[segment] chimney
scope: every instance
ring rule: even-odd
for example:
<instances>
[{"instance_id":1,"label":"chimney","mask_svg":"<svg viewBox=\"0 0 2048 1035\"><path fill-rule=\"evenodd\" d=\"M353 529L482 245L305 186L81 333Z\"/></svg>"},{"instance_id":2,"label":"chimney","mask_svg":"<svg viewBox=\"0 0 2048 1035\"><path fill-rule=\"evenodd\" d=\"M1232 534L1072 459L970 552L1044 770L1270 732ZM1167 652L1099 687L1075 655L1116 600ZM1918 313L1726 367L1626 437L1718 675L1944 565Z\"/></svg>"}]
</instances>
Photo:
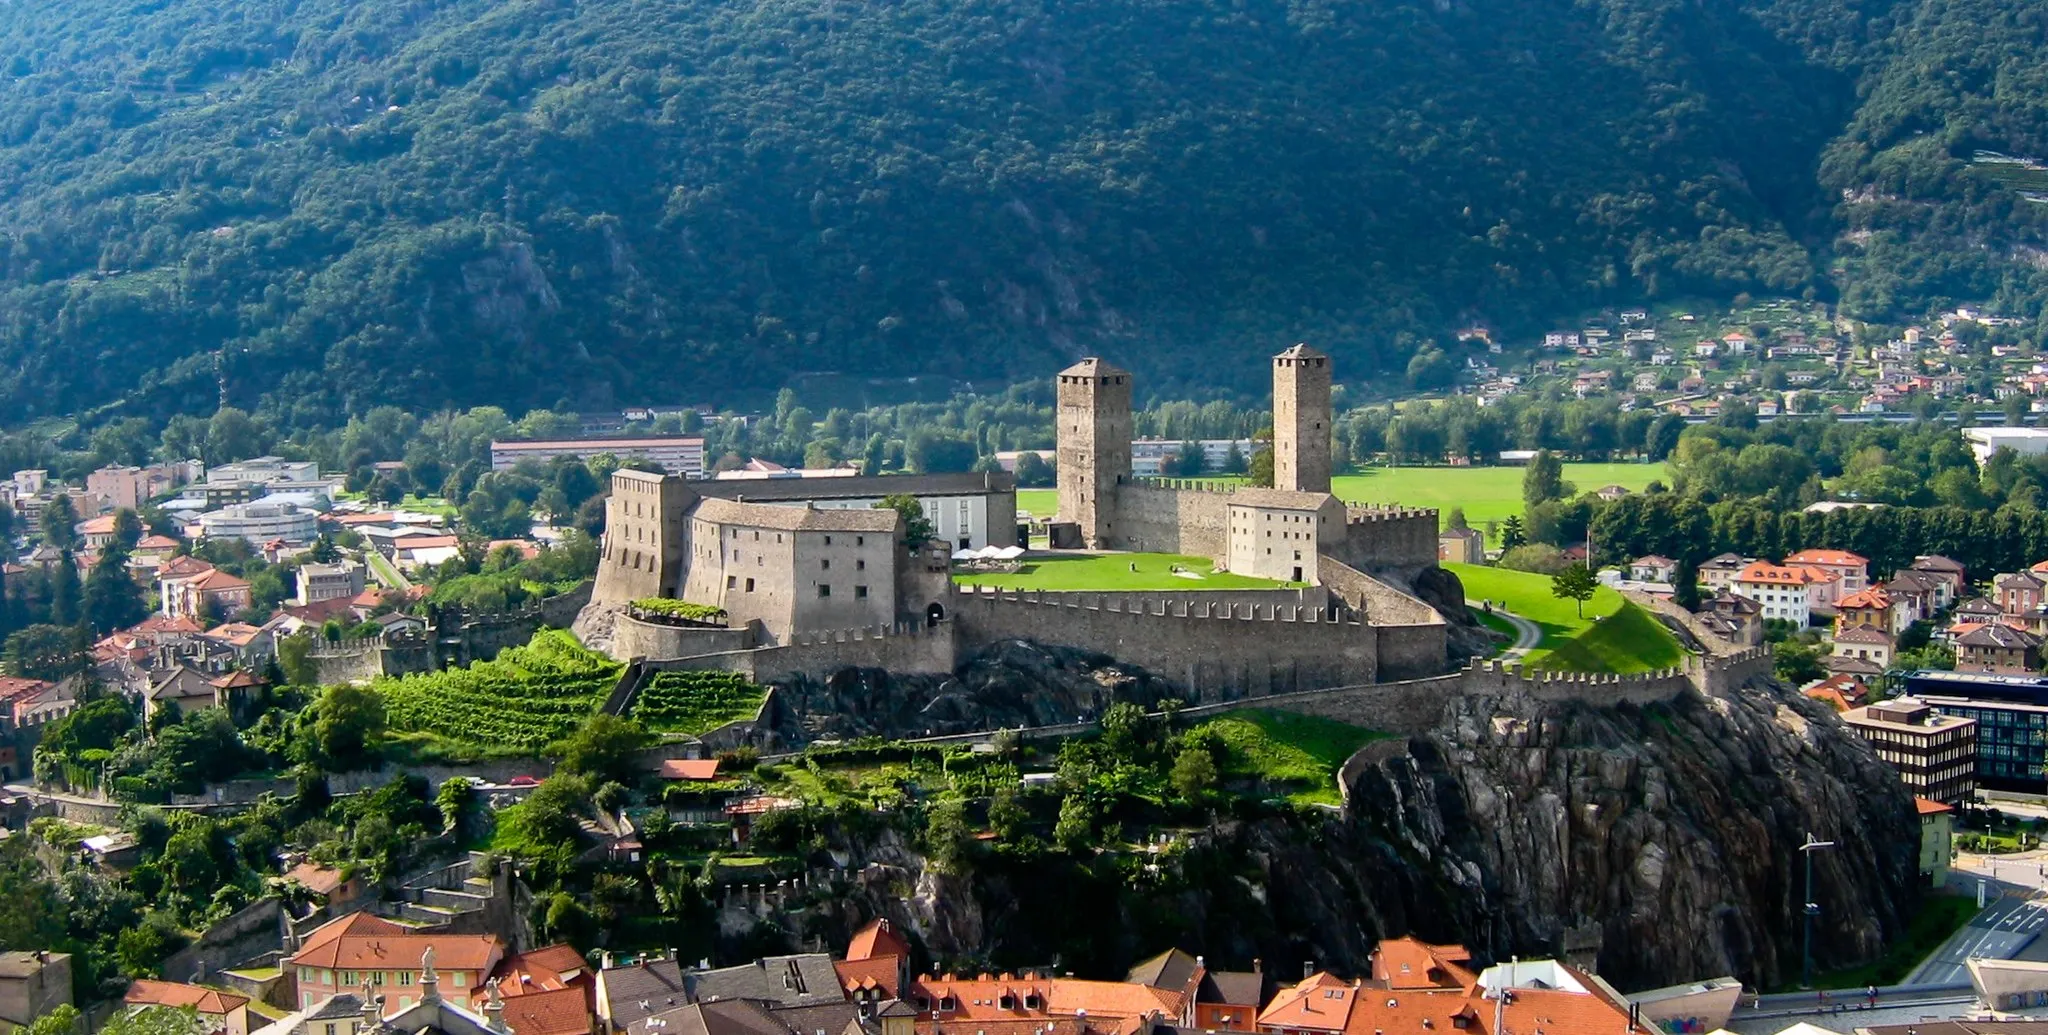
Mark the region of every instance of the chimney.
<instances>
[{"instance_id":1,"label":"chimney","mask_svg":"<svg viewBox=\"0 0 2048 1035\"><path fill-rule=\"evenodd\" d=\"M1303 979L1305 980L1313 975L1315 967L1314 960L1305 960L1303 964Z\"/></svg>"},{"instance_id":2,"label":"chimney","mask_svg":"<svg viewBox=\"0 0 2048 1035\"><path fill-rule=\"evenodd\" d=\"M1262 967L1263 963L1262 958L1254 958L1252 962L1252 971L1256 974L1262 974Z\"/></svg>"}]
</instances>

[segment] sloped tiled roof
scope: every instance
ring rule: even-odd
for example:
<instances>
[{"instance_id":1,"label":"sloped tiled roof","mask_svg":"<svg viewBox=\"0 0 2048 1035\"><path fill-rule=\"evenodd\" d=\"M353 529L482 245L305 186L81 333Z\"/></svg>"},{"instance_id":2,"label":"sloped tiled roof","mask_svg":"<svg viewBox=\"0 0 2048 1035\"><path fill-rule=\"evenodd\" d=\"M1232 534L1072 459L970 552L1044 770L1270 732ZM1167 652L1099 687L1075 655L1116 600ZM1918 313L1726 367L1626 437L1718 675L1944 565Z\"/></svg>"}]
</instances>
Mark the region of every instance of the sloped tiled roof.
<instances>
[{"instance_id":1,"label":"sloped tiled roof","mask_svg":"<svg viewBox=\"0 0 2048 1035\"><path fill-rule=\"evenodd\" d=\"M710 497L701 500L692 512L694 517L714 523L790 531L836 531L893 534L901 520L901 515L890 509L836 508L824 509L793 505L754 503Z\"/></svg>"},{"instance_id":2,"label":"sloped tiled roof","mask_svg":"<svg viewBox=\"0 0 2048 1035\"><path fill-rule=\"evenodd\" d=\"M1849 551L1824 549L1805 549L1785 557L1784 563L1789 566L1804 565L1821 565L1862 568L1868 565L1868 559Z\"/></svg>"},{"instance_id":3,"label":"sloped tiled roof","mask_svg":"<svg viewBox=\"0 0 2048 1035\"><path fill-rule=\"evenodd\" d=\"M1389 988L1464 987L1477 977L1465 964L1470 961L1470 953L1461 945L1433 945L1411 937L1381 940L1374 962L1374 979L1386 982Z\"/></svg>"},{"instance_id":4,"label":"sloped tiled roof","mask_svg":"<svg viewBox=\"0 0 2048 1035\"><path fill-rule=\"evenodd\" d=\"M223 1016L247 1005L250 1000L244 996L191 985L164 981L139 979L132 982L123 998L126 1005L152 1005L194 1009L202 1015Z\"/></svg>"},{"instance_id":5,"label":"sloped tiled roof","mask_svg":"<svg viewBox=\"0 0 2048 1035\"><path fill-rule=\"evenodd\" d=\"M909 945L886 918L876 918L861 927L850 939L845 956L846 960L865 960L880 957L904 957L909 955Z\"/></svg>"},{"instance_id":6,"label":"sloped tiled roof","mask_svg":"<svg viewBox=\"0 0 2048 1035\"><path fill-rule=\"evenodd\" d=\"M331 969L397 969L416 965L430 945L435 951L437 970L471 971L479 981L495 963L503 948L495 937L478 935L424 934L360 913L326 924L308 936L300 951L289 959L290 964Z\"/></svg>"},{"instance_id":7,"label":"sloped tiled roof","mask_svg":"<svg viewBox=\"0 0 2048 1035\"><path fill-rule=\"evenodd\" d=\"M1272 1027L1296 1029L1305 1028L1329 1031L1344 1030L1349 1020L1358 990L1350 983L1324 972L1318 972L1296 984L1283 987L1259 1014L1257 1024L1263 1029Z\"/></svg>"},{"instance_id":8,"label":"sloped tiled roof","mask_svg":"<svg viewBox=\"0 0 2048 1035\"><path fill-rule=\"evenodd\" d=\"M503 1001L503 1019L510 1030L518 1035L588 1035L594 1025L594 1015L587 992L581 988L561 988L552 990L517 995L505 994ZM483 999L472 1001L472 1012L482 1012Z\"/></svg>"}]
</instances>

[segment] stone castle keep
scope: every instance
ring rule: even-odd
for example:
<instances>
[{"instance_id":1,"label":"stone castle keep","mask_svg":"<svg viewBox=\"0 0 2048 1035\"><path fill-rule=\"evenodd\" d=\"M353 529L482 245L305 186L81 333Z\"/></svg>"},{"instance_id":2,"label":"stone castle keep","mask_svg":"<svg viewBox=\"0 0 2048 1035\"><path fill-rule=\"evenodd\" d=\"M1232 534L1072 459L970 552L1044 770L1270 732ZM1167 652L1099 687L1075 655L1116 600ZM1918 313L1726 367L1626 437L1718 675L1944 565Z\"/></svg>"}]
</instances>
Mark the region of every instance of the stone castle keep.
<instances>
[{"instance_id":1,"label":"stone castle keep","mask_svg":"<svg viewBox=\"0 0 2048 1035\"><path fill-rule=\"evenodd\" d=\"M1331 494L1331 360L1304 345L1274 356L1274 488L1237 488L1132 476L1132 375L1091 357L1059 373L1057 380L1058 516L1052 526L1056 545L1204 556L1228 571L1289 583L1288 588L1126 592L1001 592L955 587L948 557L967 537L905 549L899 515L872 507L884 495L914 495L930 517L985 531L991 543L1015 538L1015 485L1003 475L939 475L785 480L771 483L699 482L629 470L614 473L600 566L591 603L578 627L601 638L608 623L611 653L659 668L722 668L766 680L865 667L908 673L950 673L974 654L1006 640L1024 640L1100 652L1178 682L1200 700L1225 700L1434 676L1449 670L1446 620L1408 589L1435 575L1437 516L1435 510L1349 506ZM631 605L642 597L679 599L724 610L723 625L680 620Z\"/></svg>"}]
</instances>

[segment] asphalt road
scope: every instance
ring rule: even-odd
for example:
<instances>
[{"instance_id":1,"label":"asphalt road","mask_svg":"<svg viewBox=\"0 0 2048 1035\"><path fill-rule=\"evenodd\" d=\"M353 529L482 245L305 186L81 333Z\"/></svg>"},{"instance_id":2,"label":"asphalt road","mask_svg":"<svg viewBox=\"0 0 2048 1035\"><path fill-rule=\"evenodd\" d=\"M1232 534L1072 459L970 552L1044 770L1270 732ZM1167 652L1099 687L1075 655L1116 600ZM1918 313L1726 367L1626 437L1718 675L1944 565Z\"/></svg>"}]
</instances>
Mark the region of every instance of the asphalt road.
<instances>
[{"instance_id":1,"label":"asphalt road","mask_svg":"<svg viewBox=\"0 0 2048 1035\"><path fill-rule=\"evenodd\" d=\"M2029 901L2019 889L2007 889L2002 896L1987 900L1987 908L1960 930L1905 980L1908 985L1949 985L1970 982L1965 960L1975 956L2003 959L2012 958L2048 926L2048 911L2041 903ZM1973 877L1957 875L1964 890L1974 893ZM1992 883L1992 894L1997 895L2001 885Z\"/></svg>"},{"instance_id":2,"label":"asphalt road","mask_svg":"<svg viewBox=\"0 0 2048 1035\"><path fill-rule=\"evenodd\" d=\"M1542 630L1533 622L1496 605L1489 613L1484 602L1467 599L1467 606L1476 612L1487 613L1500 618L1515 628L1517 637L1515 642L1496 656L1496 660L1511 663L1519 661L1540 642Z\"/></svg>"}]
</instances>

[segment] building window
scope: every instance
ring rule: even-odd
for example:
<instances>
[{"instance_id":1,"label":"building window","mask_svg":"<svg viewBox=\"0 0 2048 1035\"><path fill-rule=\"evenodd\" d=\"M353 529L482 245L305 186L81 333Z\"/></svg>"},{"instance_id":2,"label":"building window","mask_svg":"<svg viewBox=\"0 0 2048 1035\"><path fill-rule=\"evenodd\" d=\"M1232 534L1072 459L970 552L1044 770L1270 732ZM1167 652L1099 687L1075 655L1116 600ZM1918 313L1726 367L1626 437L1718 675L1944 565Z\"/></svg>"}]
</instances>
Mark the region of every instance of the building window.
<instances>
[{"instance_id":1,"label":"building window","mask_svg":"<svg viewBox=\"0 0 2048 1035\"><path fill-rule=\"evenodd\" d=\"M829 570L830 566L830 559L823 559L821 562L821 570Z\"/></svg>"},{"instance_id":2,"label":"building window","mask_svg":"<svg viewBox=\"0 0 2048 1035\"><path fill-rule=\"evenodd\" d=\"M854 595L856 599L866 599L868 596L868 587L865 585L856 585Z\"/></svg>"},{"instance_id":3,"label":"building window","mask_svg":"<svg viewBox=\"0 0 2048 1035\"><path fill-rule=\"evenodd\" d=\"M736 589L737 577L733 576L728 576L726 587L729 590Z\"/></svg>"},{"instance_id":4,"label":"building window","mask_svg":"<svg viewBox=\"0 0 2048 1035\"><path fill-rule=\"evenodd\" d=\"M755 588L755 580L751 578L745 579L745 592L750 593L754 592Z\"/></svg>"},{"instance_id":5,"label":"building window","mask_svg":"<svg viewBox=\"0 0 2048 1035\"><path fill-rule=\"evenodd\" d=\"M865 571L866 563L864 559L856 559L856 571Z\"/></svg>"},{"instance_id":6,"label":"building window","mask_svg":"<svg viewBox=\"0 0 2048 1035\"><path fill-rule=\"evenodd\" d=\"M864 546L865 540L865 536L856 536L856 546Z\"/></svg>"},{"instance_id":7,"label":"building window","mask_svg":"<svg viewBox=\"0 0 2048 1035\"><path fill-rule=\"evenodd\" d=\"M831 588L829 584L818 584L818 597L822 599L831 597Z\"/></svg>"},{"instance_id":8,"label":"building window","mask_svg":"<svg viewBox=\"0 0 2048 1035\"><path fill-rule=\"evenodd\" d=\"M832 537L829 535L825 535L823 538L824 545L828 546L832 544Z\"/></svg>"}]
</instances>

